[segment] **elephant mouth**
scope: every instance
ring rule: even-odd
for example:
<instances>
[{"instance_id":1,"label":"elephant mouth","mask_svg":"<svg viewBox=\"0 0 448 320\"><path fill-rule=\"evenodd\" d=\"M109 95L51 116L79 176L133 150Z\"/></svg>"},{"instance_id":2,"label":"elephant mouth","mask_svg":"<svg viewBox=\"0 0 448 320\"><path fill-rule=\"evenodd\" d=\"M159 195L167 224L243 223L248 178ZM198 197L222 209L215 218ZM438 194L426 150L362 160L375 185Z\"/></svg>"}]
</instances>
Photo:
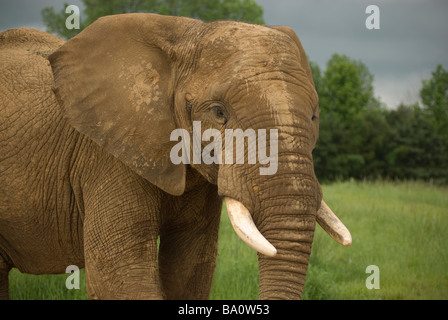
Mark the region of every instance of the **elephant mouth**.
<instances>
[{"instance_id":1,"label":"elephant mouth","mask_svg":"<svg viewBox=\"0 0 448 320\"><path fill-rule=\"evenodd\" d=\"M277 254L277 250L260 232L256 226L249 211L241 202L229 197L225 197L225 201L229 218L234 229L237 234L245 243L258 252L267 256L273 257ZM345 246L350 246L352 242L351 235L349 231L323 200L322 200L320 208L317 212L316 220L323 229L337 242Z\"/></svg>"}]
</instances>

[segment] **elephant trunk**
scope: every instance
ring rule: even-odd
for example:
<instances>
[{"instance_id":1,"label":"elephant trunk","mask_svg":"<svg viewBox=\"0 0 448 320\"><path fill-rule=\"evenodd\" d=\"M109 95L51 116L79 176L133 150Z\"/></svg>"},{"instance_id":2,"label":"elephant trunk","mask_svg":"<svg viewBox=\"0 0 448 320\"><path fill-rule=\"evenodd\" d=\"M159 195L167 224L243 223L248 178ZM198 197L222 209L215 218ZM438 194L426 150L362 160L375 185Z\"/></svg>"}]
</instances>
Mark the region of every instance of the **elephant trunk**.
<instances>
[{"instance_id":1,"label":"elephant trunk","mask_svg":"<svg viewBox=\"0 0 448 320\"><path fill-rule=\"evenodd\" d=\"M332 212L322 199L319 210L317 210L316 200L320 202L320 197L316 197L303 191L297 193L271 197L264 200L255 217L256 225L249 210L241 202L229 197L225 197L225 201L230 220L238 236L251 247L259 252L260 291L259 295L261 299L300 299L304 288L305 278L311 250L316 221L338 242L346 246L351 244L351 237L349 232L338 218Z\"/></svg>"},{"instance_id":2,"label":"elephant trunk","mask_svg":"<svg viewBox=\"0 0 448 320\"><path fill-rule=\"evenodd\" d=\"M315 213L316 206L310 209L310 214L296 214L297 207L292 206L277 210L281 207L270 201L265 202L263 218L257 220L258 229L250 218L243 222L238 217L236 200L225 198L228 212L236 233L250 246L258 251L260 282L259 299L300 299L302 294L314 231L316 218ZM289 203L299 202L295 199L289 199ZM248 211L240 204L246 215Z\"/></svg>"},{"instance_id":3,"label":"elephant trunk","mask_svg":"<svg viewBox=\"0 0 448 320\"><path fill-rule=\"evenodd\" d=\"M261 175L260 164L251 167L225 164L221 166L218 175L218 188L220 195L224 195L230 219L237 234L250 246L259 252L259 298L264 299L301 299L311 250L316 221L324 222L326 232L333 231L334 239L342 239L345 245L351 242L348 231L338 237L345 228L330 210L320 210L322 201L321 189L315 176L311 152L314 140L303 133L312 126L303 120L300 126L279 126L283 129L278 133L278 150L270 148L268 155L277 154L278 170L272 175ZM241 178L248 182L241 184ZM339 222L336 228L333 224Z\"/></svg>"},{"instance_id":4,"label":"elephant trunk","mask_svg":"<svg viewBox=\"0 0 448 320\"><path fill-rule=\"evenodd\" d=\"M259 268L259 299L279 299L283 300L294 299L301 299L309 260L315 227L315 218L312 214L306 215L299 215L286 212L283 212L276 215L270 215L266 222L264 227L261 227L263 235L265 235L276 249L277 253L275 257L271 257L258 253Z\"/></svg>"}]
</instances>

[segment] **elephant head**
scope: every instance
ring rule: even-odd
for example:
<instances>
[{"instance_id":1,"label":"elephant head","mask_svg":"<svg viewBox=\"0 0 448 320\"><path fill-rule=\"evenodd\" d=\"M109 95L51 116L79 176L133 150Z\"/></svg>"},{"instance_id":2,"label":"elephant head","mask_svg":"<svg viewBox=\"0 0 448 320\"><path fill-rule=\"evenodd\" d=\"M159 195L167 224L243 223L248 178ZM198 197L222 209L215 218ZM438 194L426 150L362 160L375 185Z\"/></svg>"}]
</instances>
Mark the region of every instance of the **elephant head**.
<instances>
[{"instance_id":1,"label":"elephant head","mask_svg":"<svg viewBox=\"0 0 448 320\"><path fill-rule=\"evenodd\" d=\"M182 195L186 186L186 167L191 166L211 183L218 186L218 193L225 199L232 224L240 237L259 252L260 298L296 299L301 297L311 248L316 220L336 239L344 245L350 245L350 234L322 200L322 192L314 173L312 152L318 138L319 109L318 100L306 55L298 38L291 29L283 27L269 27L224 21L209 23L187 18L162 16L150 14L127 14L101 18L67 43L50 57L56 84L55 91L70 124L159 188L172 195ZM261 163L218 162L209 164L199 161L173 162L169 155L177 142L169 138L173 130L181 129L190 134L188 145L194 145L194 123L200 123L201 135L211 128L221 132L224 138L227 129L254 130L276 130L276 149L268 148L278 161L274 175L260 175ZM221 149L225 151L228 142L223 139ZM245 158L250 147L246 142Z\"/></svg>"}]
</instances>

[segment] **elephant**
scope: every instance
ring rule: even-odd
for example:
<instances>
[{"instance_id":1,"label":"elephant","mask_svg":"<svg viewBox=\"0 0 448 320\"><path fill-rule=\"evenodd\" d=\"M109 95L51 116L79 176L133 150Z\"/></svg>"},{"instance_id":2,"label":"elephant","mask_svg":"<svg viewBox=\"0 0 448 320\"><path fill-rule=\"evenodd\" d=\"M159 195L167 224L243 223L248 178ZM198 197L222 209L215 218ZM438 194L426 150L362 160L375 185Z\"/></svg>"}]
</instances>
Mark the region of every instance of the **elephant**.
<instances>
[{"instance_id":1,"label":"elephant","mask_svg":"<svg viewBox=\"0 0 448 320\"><path fill-rule=\"evenodd\" d=\"M259 253L259 299L301 299L304 286L316 221L336 240L344 245L351 245L351 234L323 201L321 188L314 173L312 153L318 139L319 113L318 99L306 54L296 33L289 27L265 26L229 21L204 22L196 19L144 13L131 13L101 17L67 42L43 31L26 28L12 29L0 33L0 99L1 103L0 142L0 298L8 298L8 274L12 267L29 274L62 274L70 264L85 269L88 299L208 299L216 263L218 235L221 211L224 202L236 234ZM201 134L212 128L222 133L227 129L277 129L276 174L262 175L259 170L263 164L194 161L174 163L170 154L179 141L170 139L171 133L179 128L191 134L188 143L194 144L193 122L201 122ZM200 141L199 148L205 148L205 141ZM222 149L229 145L223 139Z\"/></svg>"}]
</instances>

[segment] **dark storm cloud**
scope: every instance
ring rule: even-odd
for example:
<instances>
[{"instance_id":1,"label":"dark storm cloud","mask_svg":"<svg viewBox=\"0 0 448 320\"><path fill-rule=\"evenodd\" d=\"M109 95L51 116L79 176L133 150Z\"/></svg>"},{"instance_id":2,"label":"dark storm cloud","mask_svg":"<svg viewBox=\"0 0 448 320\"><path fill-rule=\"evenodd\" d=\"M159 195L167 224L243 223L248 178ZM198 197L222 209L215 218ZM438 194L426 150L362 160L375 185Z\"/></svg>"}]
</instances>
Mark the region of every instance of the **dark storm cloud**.
<instances>
[{"instance_id":1,"label":"dark storm cloud","mask_svg":"<svg viewBox=\"0 0 448 320\"><path fill-rule=\"evenodd\" d=\"M374 75L376 94L390 107L395 107L400 101L413 102L417 100L422 78L428 78L439 63L448 69L448 43L446 33L448 29L448 20L445 16L448 12L448 1L442 0L423 1L415 0L376 0L372 1L358 0L255 0L264 7L265 22L270 25L286 25L294 29L300 38L309 58L320 65L323 70L326 63L333 53L345 54L354 59L363 61ZM63 8L64 0L4 0L0 0L0 30L25 26L45 30L41 17L41 9L47 6L54 6L57 12ZM368 30L365 26L365 21L368 16L364 11L369 4L376 4L380 10L380 30ZM82 12L83 8L81 0L65 0L70 4L78 5Z\"/></svg>"}]
</instances>

